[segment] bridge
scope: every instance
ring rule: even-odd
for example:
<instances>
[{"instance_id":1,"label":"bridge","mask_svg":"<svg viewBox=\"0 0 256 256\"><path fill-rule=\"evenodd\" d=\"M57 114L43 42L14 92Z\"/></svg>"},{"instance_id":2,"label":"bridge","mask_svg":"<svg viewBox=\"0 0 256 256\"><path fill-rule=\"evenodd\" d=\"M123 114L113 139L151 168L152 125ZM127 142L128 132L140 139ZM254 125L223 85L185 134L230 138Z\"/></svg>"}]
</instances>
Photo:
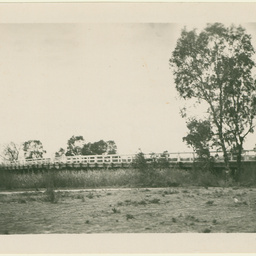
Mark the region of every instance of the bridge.
<instances>
[{"instance_id":1,"label":"bridge","mask_svg":"<svg viewBox=\"0 0 256 256\"><path fill-rule=\"evenodd\" d=\"M66 156L51 158L29 159L13 162L5 162L0 165L0 170L15 170L19 171L40 170L45 170L54 169L58 170L65 169L80 169L107 168L127 168L132 167L136 158L136 154L123 155L115 154L113 155L86 155ZM191 169L193 166L196 158L194 152L178 152L174 153L155 153L143 154L147 163L165 164L165 166L176 167L184 169ZM245 150L242 156L243 166L250 166L255 165L256 170L256 150ZM214 168L224 168L224 160L222 154L222 152L212 151L211 155L213 159L212 163ZM230 168L236 168L236 157L231 155L230 156Z\"/></svg>"}]
</instances>

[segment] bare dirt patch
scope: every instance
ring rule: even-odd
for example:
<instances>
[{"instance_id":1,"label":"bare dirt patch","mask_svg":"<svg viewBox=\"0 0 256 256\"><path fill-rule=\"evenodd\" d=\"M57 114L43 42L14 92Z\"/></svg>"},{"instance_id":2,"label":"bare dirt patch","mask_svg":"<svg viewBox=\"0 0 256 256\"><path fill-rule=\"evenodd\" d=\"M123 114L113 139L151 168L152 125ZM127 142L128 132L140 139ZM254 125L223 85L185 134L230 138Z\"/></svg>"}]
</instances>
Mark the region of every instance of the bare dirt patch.
<instances>
[{"instance_id":1,"label":"bare dirt patch","mask_svg":"<svg viewBox=\"0 0 256 256\"><path fill-rule=\"evenodd\" d=\"M89 191L55 192L54 201L50 201L49 196L44 193L0 194L0 234L35 234L58 233L177 233L186 233L190 232L201 233L256 232L256 188L214 188L165 188L153 189L109 190L93 190Z\"/></svg>"}]
</instances>

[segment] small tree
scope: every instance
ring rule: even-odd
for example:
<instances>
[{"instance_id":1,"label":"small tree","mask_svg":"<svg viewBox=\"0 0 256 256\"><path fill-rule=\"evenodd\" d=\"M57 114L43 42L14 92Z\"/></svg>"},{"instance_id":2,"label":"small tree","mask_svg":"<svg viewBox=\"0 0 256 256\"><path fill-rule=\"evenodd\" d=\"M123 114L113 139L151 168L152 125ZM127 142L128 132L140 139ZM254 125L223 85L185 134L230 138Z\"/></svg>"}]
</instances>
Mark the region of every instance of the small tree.
<instances>
[{"instance_id":1,"label":"small tree","mask_svg":"<svg viewBox=\"0 0 256 256\"><path fill-rule=\"evenodd\" d=\"M94 154L91 149L91 145L93 144L89 142L89 143L83 145L82 151L82 155L94 155Z\"/></svg>"},{"instance_id":2,"label":"small tree","mask_svg":"<svg viewBox=\"0 0 256 256\"><path fill-rule=\"evenodd\" d=\"M106 142L103 140L101 140L97 142L84 144L82 150L82 155L94 155L111 154L116 154L117 150L117 147L114 141L112 140Z\"/></svg>"},{"instance_id":3,"label":"small tree","mask_svg":"<svg viewBox=\"0 0 256 256\"><path fill-rule=\"evenodd\" d=\"M135 159L133 160L133 164L134 168L138 169L139 177L138 175L139 181L139 183L143 185L144 186L151 186L155 184L156 180L156 171L154 167L150 164L148 164L144 154L143 152L140 152L135 155Z\"/></svg>"},{"instance_id":4,"label":"small tree","mask_svg":"<svg viewBox=\"0 0 256 256\"><path fill-rule=\"evenodd\" d=\"M117 152L117 148L116 143L112 140L110 140L106 142L107 144L107 154L116 154Z\"/></svg>"},{"instance_id":5,"label":"small tree","mask_svg":"<svg viewBox=\"0 0 256 256\"><path fill-rule=\"evenodd\" d=\"M23 143L23 145L24 155L26 159L30 159L43 158L44 153L46 153L46 152L43 147L43 145L40 140L30 140Z\"/></svg>"},{"instance_id":6,"label":"small tree","mask_svg":"<svg viewBox=\"0 0 256 256\"><path fill-rule=\"evenodd\" d=\"M61 156L65 155L65 150L62 148L61 148L56 152L55 153L55 157L63 157Z\"/></svg>"},{"instance_id":7,"label":"small tree","mask_svg":"<svg viewBox=\"0 0 256 256\"><path fill-rule=\"evenodd\" d=\"M108 146L108 145L104 140L100 140L100 141L92 143L90 149L93 153L93 154L98 155L102 155L102 154L107 152Z\"/></svg>"},{"instance_id":8,"label":"small tree","mask_svg":"<svg viewBox=\"0 0 256 256\"><path fill-rule=\"evenodd\" d=\"M83 136L74 136L74 135L68 140L67 144L68 144L66 155L66 156L70 156L81 155L82 153L82 149L84 144L84 140Z\"/></svg>"},{"instance_id":9,"label":"small tree","mask_svg":"<svg viewBox=\"0 0 256 256\"><path fill-rule=\"evenodd\" d=\"M184 140L187 144L187 145L192 147L198 158L201 160L210 158L210 152L209 147L210 149L210 143L212 140L213 134L211 130L211 125L209 121L208 120L200 121L202 120L197 120L195 118L191 119L187 122L187 127L189 130L189 132L187 136L183 137L183 142Z\"/></svg>"},{"instance_id":10,"label":"small tree","mask_svg":"<svg viewBox=\"0 0 256 256\"><path fill-rule=\"evenodd\" d=\"M6 161L13 162L14 162L18 161L21 149L21 146L13 142L7 143L9 144L4 145L2 154L1 155L2 159Z\"/></svg>"},{"instance_id":11,"label":"small tree","mask_svg":"<svg viewBox=\"0 0 256 256\"><path fill-rule=\"evenodd\" d=\"M201 167L208 169L210 168L211 159L210 152L210 147L212 142L213 134L211 129L211 125L209 121L210 120L198 120L194 118L191 118L187 123L187 127L189 130L189 132L187 136L183 137L183 142L184 140L187 144L187 145L192 147L197 156L197 160L198 162L204 165Z\"/></svg>"},{"instance_id":12,"label":"small tree","mask_svg":"<svg viewBox=\"0 0 256 256\"><path fill-rule=\"evenodd\" d=\"M133 160L134 167L138 169L143 172L147 169L148 165L143 152L140 152L136 154L135 157L134 162Z\"/></svg>"},{"instance_id":13,"label":"small tree","mask_svg":"<svg viewBox=\"0 0 256 256\"><path fill-rule=\"evenodd\" d=\"M161 154L161 158L157 161L159 161L158 164L161 168L167 168L169 167L169 163L168 158L169 154L167 150L166 150Z\"/></svg>"}]
</instances>

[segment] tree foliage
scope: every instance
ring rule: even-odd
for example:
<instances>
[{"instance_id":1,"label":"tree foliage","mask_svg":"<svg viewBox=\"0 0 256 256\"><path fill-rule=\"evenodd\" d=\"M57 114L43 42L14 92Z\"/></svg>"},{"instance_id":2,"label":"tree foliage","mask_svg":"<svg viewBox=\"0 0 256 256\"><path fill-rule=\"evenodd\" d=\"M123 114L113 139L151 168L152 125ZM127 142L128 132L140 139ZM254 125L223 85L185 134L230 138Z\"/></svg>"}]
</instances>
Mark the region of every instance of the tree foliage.
<instances>
[{"instance_id":1,"label":"tree foliage","mask_svg":"<svg viewBox=\"0 0 256 256\"><path fill-rule=\"evenodd\" d=\"M107 152L107 143L105 141L101 140L100 141L92 143L91 146L91 148L90 148L93 153L93 154L98 155L102 155L102 154Z\"/></svg>"},{"instance_id":2,"label":"tree foliage","mask_svg":"<svg viewBox=\"0 0 256 256\"><path fill-rule=\"evenodd\" d=\"M211 129L211 125L209 121L207 120L198 120L194 118L187 123L187 127L189 131L188 135L184 137L183 136L183 141L185 141L189 147L190 145L196 153L199 160L208 159L210 158L210 150L212 138L213 135Z\"/></svg>"},{"instance_id":3,"label":"tree foliage","mask_svg":"<svg viewBox=\"0 0 256 256\"><path fill-rule=\"evenodd\" d=\"M68 145L67 148L66 156L70 156L81 155L82 153L82 149L84 144L84 140L83 136L74 136L74 135L68 140L67 145Z\"/></svg>"},{"instance_id":4,"label":"tree foliage","mask_svg":"<svg viewBox=\"0 0 256 256\"><path fill-rule=\"evenodd\" d=\"M110 154L117 154L117 148L116 143L112 140L110 140L106 142L107 144L107 152L105 153Z\"/></svg>"},{"instance_id":5,"label":"tree foliage","mask_svg":"<svg viewBox=\"0 0 256 256\"><path fill-rule=\"evenodd\" d=\"M112 140L107 141L101 140L91 143L92 142L85 143L83 136L72 136L68 141L68 145L67 149L66 156L83 155L93 155L112 154L116 154L117 152L117 147L114 141Z\"/></svg>"},{"instance_id":6,"label":"tree foliage","mask_svg":"<svg viewBox=\"0 0 256 256\"><path fill-rule=\"evenodd\" d=\"M84 144L83 148L82 149L82 155L94 155L111 154L116 154L117 152L117 147L114 141L112 140L108 141L100 140L101 141L96 141L98 142Z\"/></svg>"},{"instance_id":7,"label":"tree foliage","mask_svg":"<svg viewBox=\"0 0 256 256\"><path fill-rule=\"evenodd\" d=\"M82 155L94 155L94 153L91 148L92 143L88 142L90 143L85 143L83 146L82 151Z\"/></svg>"},{"instance_id":8,"label":"tree foliage","mask_svg":"<svg viewBox=\"0 0 256 256\"><path fill-rule=\"evenodd\" d=\"M46 153L46 151L44 150L42 142L39 140L30 140L23 143L23 145L24 155L26 159L30 159L43 158L44 153Z\"/></svg>"},{"instance_id":9,"label":"tree foliage","mask_svg":"<svg viewBox=\"0 0 256 256\"><path fill-rule=\"evenodd\" d=\"M55 157L63 157L61 156L65 155L65 149L61 148L56 152L55 153Z\"/></svg>"},{"instance_id":10,"label":"tree foliage","mask_svg":"<svg viewBox=\"0 0 256 256\"><path fill-rule=\"evenodd\" d=\"M251 41L251 36L240 26L234 26L226 27L222 24L217 23L213 24L208 24L206 28L198 34L196 30L189 31L183 29L179 38L175 49L170 60L174 73L176 88L180 96L185 99L196 99L198 103L205 102L207 105L207 110L212 126L216 142L222 149L224 156L226 167L229 169L228 150L235 145L239 152L240 156L237 160L241 159L241 154L245 138L249 133L253 132L256 113L256 86L252 76L252 70L255 66L253 59L254 50Z\"/></svg>"}]
</instances>

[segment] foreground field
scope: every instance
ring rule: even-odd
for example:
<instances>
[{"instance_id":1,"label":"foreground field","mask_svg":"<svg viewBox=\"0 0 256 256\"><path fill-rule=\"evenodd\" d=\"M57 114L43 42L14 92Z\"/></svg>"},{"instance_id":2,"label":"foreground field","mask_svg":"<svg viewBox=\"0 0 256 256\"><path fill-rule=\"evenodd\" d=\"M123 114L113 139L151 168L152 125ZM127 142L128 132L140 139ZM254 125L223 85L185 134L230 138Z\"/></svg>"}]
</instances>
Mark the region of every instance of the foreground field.
<instances>
[{"instance_id":1,"label":"foreground field","mask_svg":"<svg viewBox=\"0 0 256 256\"><path fill-rule=\"evenodd\" d=\"M190 232L203 233L256 232L256 188L184 188L180 188L129 189L77 191L41 192L13 194L0 194L0 234L35 234L58 233L174 233L186 233Z\"/></svg>"}]
</instances>

